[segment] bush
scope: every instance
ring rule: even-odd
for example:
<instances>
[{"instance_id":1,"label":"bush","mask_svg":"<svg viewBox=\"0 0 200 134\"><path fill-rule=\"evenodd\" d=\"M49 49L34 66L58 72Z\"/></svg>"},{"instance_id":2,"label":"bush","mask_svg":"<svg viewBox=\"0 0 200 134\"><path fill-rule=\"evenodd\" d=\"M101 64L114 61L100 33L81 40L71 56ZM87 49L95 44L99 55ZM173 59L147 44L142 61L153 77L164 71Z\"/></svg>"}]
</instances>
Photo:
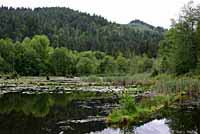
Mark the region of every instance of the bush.
<instances>
[{"instance_id":1,"label":"bush","mask_svg":"<svg viewBox=\"0 0 200 134\"><path fill-rule=\"evenodd\" d=\"M96 59L93 60L87 57L80 57L80 58L77 64L76 65L76 66L78 73L84 75L95 74L97 71L98 64Z\"/></svg>"},{"instance_id":2,"label":"bush","mask_svg":"<svg viewBox=\"0 0 200 134\"><path fill-rule=\"evenodd\" d=\"M146 72L150 72L153 66L153 60L149 58L145 55L141 56L134 56L130 61L130 67L129 71L131 74L142 73Z\"/></svg>"},{"instance_id":3,"label":"bush","mask_svg":"<svg viewBox=\"0 0 200 134\"><path fill-rule=\"evenodd\" d=\"M120 101L120 104L121 108L124 112L125 113L130 114L128 113L133 113L137 111L135 104L135 101L133 97L126 95L124 95Z\"/></svg>"}]
</instances>

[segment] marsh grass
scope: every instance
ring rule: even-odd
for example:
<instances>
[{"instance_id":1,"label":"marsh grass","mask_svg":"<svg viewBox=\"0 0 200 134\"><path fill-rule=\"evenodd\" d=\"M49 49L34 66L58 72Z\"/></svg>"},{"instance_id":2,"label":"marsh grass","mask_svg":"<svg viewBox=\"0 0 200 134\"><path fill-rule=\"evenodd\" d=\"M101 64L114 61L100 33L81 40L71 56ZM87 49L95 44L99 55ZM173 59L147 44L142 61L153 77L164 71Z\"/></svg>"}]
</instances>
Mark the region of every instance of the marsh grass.
<instances>
[{"instance_id":1,"label":"marsh grass","mask_svg":"<svg viewBox=\"0 0 200 134\"><path fill-rule=\"evenodd\" d=\"M81 80L87 82L95 82L99 83L103 82L102 77L95 75L89 75L91 76L87 76L81 77Z\"/></svg>"},{"instance_id":2,"label":"marsh grass","mask_svg":"<svg viewBox=\"0 0 200 134\"><path fill-rule=\"evenodd\" d=\"M103 76L93 75L89 76L81 77L81 79L83 82L92 83L103 84L101 85L107 84L115 86L119 86L130 87L137 85L143 85L143 86L147 85L147 86L151 85L155 83L155 79L154 81L150 76L152 75L149 73L144 73L140 74L136 74L131 76L132 75L120 76Z\"/></svg>"},{"instance_id":3,"label":"marsh grass","mask_svg":"<svg viewBox=\"0 0 200 134\"><path fill-rule=\"evenodd\" d=\"M139 74L130 75L120 76L107 76L103 77L103 80L105 81L109 81L112 82L110 81L123 80L149 80L150 76L150 73L143 73Z\"/></svg>"},{"instance_id":4,"label":"marsh grass","mask_svg":"<svg viewBox=\"0 0 200 134\"><path fill-rule=\"evenodd\" d=\"M160 93L169 94L174 93L187 92L194 91L199 93L200 91L200 81L197 79L186 77L182 77L184 78L176 78L165 80L161 80L157 81L153 88L154 88L154 90Z\"/></svg>"},{"instance_id":5,"label":"marsh grass","mask_svg":"<svg viewBox=\"0 0 200 134\"><path fill-rule=\"evenodd\" d=\"M145 120L151 117L152 113L153 114L162 108L166 106L172 101L174 100L174 97L170 96L161 95L143 99L139 102L137 104L134 100L134 98L128 95L124 95L121 100L120 103L120 108L116 109L115 108L109 116L108 115L107 121L112 124L123 124L125 125L133 123L137 123L137 122Z\"/></svg>"}]
</instances>

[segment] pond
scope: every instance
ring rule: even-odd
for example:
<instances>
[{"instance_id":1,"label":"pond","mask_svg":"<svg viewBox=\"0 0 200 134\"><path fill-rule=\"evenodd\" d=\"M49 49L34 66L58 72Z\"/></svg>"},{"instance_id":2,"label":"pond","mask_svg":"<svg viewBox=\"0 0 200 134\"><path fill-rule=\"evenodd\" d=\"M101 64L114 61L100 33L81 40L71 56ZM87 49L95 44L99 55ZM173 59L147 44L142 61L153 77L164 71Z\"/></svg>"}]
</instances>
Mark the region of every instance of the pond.
<instances>
[{"instance_id":1,"label":"pond","mask_svg":"<svg viewBox=\"0 0 200 134\"><path fill-rule=\"evenodd\" d=\"M24 92L6 93L0 96L0 133L5 134L133 134L189 134L195 134L200 133L200 115L199 117L200 110L196 108L197 109L167 109L162 112L162 116L149 122L145 123L135 126L131 126L127 128L112 128L108 126L105 122L105 118L114 107L115 109L118 105L118 96L114 93L98 92L69 91L65 92L43 93Z\"/></svg>"},{"instance_id":2,"label":"pond","mask_svg":"<svg viewBox=\"0 0 200 134\"><path fill-rule=\"evenodd\" d=\"M107 127L105 122L105 118L114 107L117 107L117 102L118 98L115 93L99 92L79 91L73 91L59 92L49 93L37 92L39 93L30 92L24 91L26 92L5 93L0 96L0 133L5 134L61 134L65 133L70 134L76 134L89 133L93 131L100 131Z\"/></svg>"}]
</instances>

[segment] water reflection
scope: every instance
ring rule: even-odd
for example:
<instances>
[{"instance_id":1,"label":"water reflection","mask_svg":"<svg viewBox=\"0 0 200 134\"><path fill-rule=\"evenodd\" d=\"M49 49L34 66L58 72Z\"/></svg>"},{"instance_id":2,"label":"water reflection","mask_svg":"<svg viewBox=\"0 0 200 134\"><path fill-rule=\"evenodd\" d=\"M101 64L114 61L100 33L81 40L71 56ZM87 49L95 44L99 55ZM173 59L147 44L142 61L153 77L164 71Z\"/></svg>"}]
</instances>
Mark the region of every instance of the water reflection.
<instances>
[{"instance_id":1,"label":"water reflection","mask_svg":"<svg viewBox=\"0 0 200 134\"><path fill-rule=\"evenodd\" d=\"M46 93L38 94L33 94L11 93L5 94L0 97L0 133L5 134L59 134L57 133L77 134L88 133L92 131L100 131L107 127L104 121L102 120L115 105L117 101L114 95L105 93L93 92L73 92L69 93L57 94L58 93L50 94Z\"/></svg>"},{"instance_id":2,"label":"water reflection","mask_svg":"<svg viewBox=\"0 0 200 134\"><path fill-rule=\"evenodd\" d=\"M5 134L195 134L200 133L200 115L199 117L200 109L197 108L193 109L182 108L180 109L167 109L163 110L162 115L163 119L156 119L147 123L143 124L139 126L131 126L128 128L112 128L108 127L104 121L105 116L112 110L112 108L116 107L118 98L113 94L94 92L69 92L67 93L45 93L35 94L13 93L8 93L0 96L0 133Z\"/></svg>"},{"instance_id":3,"label":"water reflection","mask_svg":"<svg viewBox=\"0 0 200 134\"><path fill-rule=\"evenodd\" d=\"M90 132L90 134L120 134L121 132L119 131L122 131L118 128L119 129L107 128L101 131L94 132Z\"/></svg>"},{"instance_id":4,"label":"water reflection","mask_svg":"<svg viewBox=\"0 0 200 134\"><path fill-rule=\"evenodd\" d=\"M168 123L172 133L175 134L200 134L200 119L199 112L200 114L200 109L198 108L192 109L182 108L180 109L174 109L168 110L167 114L164 115L169 119L169 123Z\"/></svg>"},{"instance_id":5,"label":"water reflection","mask_svg":"<svg viewBox=\"0 0 200 134\"><path fill-rule=\"evenodd\" d=\"M163 119L156 119L154 120L139 126L134 126L129 128L119 129L120 128L117 129L107 128L101 131L92 132L89 134L200 134L200 115L199 117L200 110L199 108L191 109L184 108L180 108L178 109L166 109L162 111Z\"/></svg>"},{"instance_id":6,"label":"water reflection","mask_svg":"<svg viewBox=\"0 0 200 134\"><path fill-rule=\"evenodd\" d=\"M164 119L158 120L156 119L152 121L138 127L133 127L129 128L119 129L107 128L102 131L92 132L89 134L171 134L170 131L170 129L167 123L166 119Z\"/></svg>"},{"instance_id":7,"label":"water reflection","mask_svg":"<svg viewBox=\"0 0 200 134\"><path fill-rule=\"evenodd\" d=\"M158 120L157 119L152 121L148 123L147 123L142 126L136 128L135 130L135 134L170 134L170 129L168 125L166 123L166 119Z\"/></svg>"}]
</instances>

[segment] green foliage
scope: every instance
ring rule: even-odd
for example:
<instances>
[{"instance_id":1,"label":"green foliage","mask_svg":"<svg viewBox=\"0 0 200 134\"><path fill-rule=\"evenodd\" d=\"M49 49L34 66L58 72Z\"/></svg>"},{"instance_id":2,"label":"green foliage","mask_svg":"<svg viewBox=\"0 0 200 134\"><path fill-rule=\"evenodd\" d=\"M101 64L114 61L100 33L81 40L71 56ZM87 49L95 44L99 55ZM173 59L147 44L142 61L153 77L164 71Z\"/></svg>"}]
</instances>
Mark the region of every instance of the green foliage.
<instances>
[{"instance_id":1,"label":"green foliage","mask_svg":"<svg viewBox=\"0 0 200 134\"><path fill-rule=\"evenodd\" d=\"M200 17L199 13L200 9L199 6L195 7L191 5L193 3L189 3L189 4L185 6L178 22L174 24L170 30L169 30L165 36L165 39L160 43L159 56L157 63L157 67L158 69L161 73L165 72L176 73L177 75L184 74L190 72L194 72L194 71L198 72L199 60L199 40L200 36L199 35L199 23Z\"/></svg>"},{"instance_id":2,"label":"green foliage","mask_svg":"<svg viewBox=\"0 0 200 134\"><path fill-rule=\"evenodd\" d=\"M117 70L117 64L113 57L106 55L108 56L106 56L102 59L100 63L99 70L101 72L109 75L110 74L115 74Z\"/></svg>"},{"instance_id":3,"label":"green foliage","mask_svg":"<svg viewBox=\"0 0 200 134\"><path fill-rule=\"evenodd\" d=\"M41 59L46 59L48 58L49 50L50 42L47 36L42 35L38 36L40 35L35 35L37 36L34 36L30 43L31 46L34 50L35 48L35 50Z\"/></svg>"},{"instance_id":4,"label":"green foliage","mask_svg":"<svg viewBox=\"0 0 200 134\"><path fill-rule=\"evenodd\" d=\"M38 36L34 36L31 40L30 38L25 38L22 43L18 42L15 45L15 59L15 71L16 71L22 75L41 75L46 73L47 71L47 67L49 56L49 52L50 48L49 45L49 41L47 37L42 35L41 36L37 35Z\"/></svg>"},{"instance_id":5,"label":"green foliage","mask_svg":"<svg viewBox=\"0 0 200 134\"><path fill-rule=\"evenodd\" d=\"M73 74L73 72L75 64L75 60L74 56L71 51L68 50L64 48L56 48L50 56L51 69L52 69L54 75L58 75L59 77L59 75L64 76L68 74Z\"/></svg>"},{"instance_id":6,"label":"green foliage","mask_svg":"<svg viewBox=\"0 0 200 134\"><path fill-rule=\"evenodd\" d=\"M102 17L94 15L93 16L66 8L42 8L30 9L22 8L12 9L14 8L0 7L0 20L5 20L0 22L0 39L0 65L1 63L0 72L4 73L15 72L21 75L32 75L36 76L41 75L60 75L64 76L73 75L89 75L93 74L114 75L126 75L129 73L138 73L147 72L151 69L153 60L147 57L156 57L159 41L163 38L164 28L155 27L138 20L126 25L122 25L109 22ZM149 56L137 56L136 60L130 61L133 54L142 55L146 53ZM12 39L7 39L8 37Z\"/></svg>"},{"instance_id":7,"label":"green foliage","mask_svg":"<svg viewBox=\"0 0 200 134\"><path fill-rule=\"evenodd\" d=\"M124 25L109 22L102 17L95 15L92 16L88 14L79 12L68 8L61 8L57 7L47 8L38 8L32 9L20 8L14 9L15 8L0 7L0 20L5 20L0 22L0 38L4 38L8 37L16 41L22 41L26 36L31 38L35 35L47 35L51 42L54 48L59 47L65 47L72 50L85 51L91 50L96 51L101 51L105 52L110 55L116 56L116 52L121 51L123 55L127 57L133 52L137 54L149 53L150 56L155 57L157 53L158 46L158 42L163 38L164 29L151 26L145 23L135 22L137 27L130 24Z\"/></svg>"},{"instance_id":8,"label":"green foliage","mask_svg":"<svg viewBox=\"0 0 200 134\"><path fill-rule=\"evenodd\" d=\"M199 21L197 26L196 37L195 35L196 43L197 47L196 45L197 58L197 66L196 70L198 74L200 71L200 21Z\"/></svg>"},{"instance_id":9,"label":"green foliage","mask_svg":"<svg viewBox=\"0 0 200 134\"><path fill-rule=\"evenodd\" d=\"M177 26L177 30L175 34L176 38L177 37L175 41L176 47L175 58L175 69L177 74L181 74L189 72L190 70L195 68L196 66L196 52L193 40L193 36L192 31L183 24L179 26Z\"/></svg>"},{"instance_id":10,"label":"green foliage","mask_svg":"<svg viewBox=\"0 0 200 134\"><path fill-rule=\"evenodd\" d=\"M107 120L109 123L118 124L126 125L132 123L137 123L140 121L144 121L152 117L150 116L162 108L167 104L173 101L174 101L174 96L170 97L171 96L154 96L147 98L142 99L140 102L136 103L133 101L133 97L129 96L130 95L125 95L121 100L120 106L121 106L120 108L113 110L111 114L108 116Z\"/></svg>"},{"instance_id":11,"label":"green foliage","mask_svg":"<svg viewBox=\"0 0 200 134\"><path fill-rule=\"evenodd\" d=\"M138 73L148 72L152 69L153 60L145 55L141 56L135 56L131 59L126 58L120 53L116 58L103 52L95 51L88 51L80 52L69 50L63 47L57 48L50 47L50 43L47 36L41 35L37 35L32 38L26 38L21 42L18 41L14 43L11 39L0 39L0 63L1 67L0 68L0 72L3 73L15 72L23 76L39 76L54 75L58 76L91 75L95 74L102 75L113 75L124 76L129 74L129 73L133 74Z\"/></svg>"},{"instance_id":12,"label":"green foliage","mask_svg":"<svg viewBox=\"0 0 200 134\"><path fill-rule=\"evenodd\" d=\"M129 65L130 69L130 73L133 74L146 72L150 72L153 66L153 60L150 58L149 58L145 55L141 56L133 56L131 60L130 61L130 67Z\"/></svg>"},{"instance_id":13,"label":"green foliage","mask_svg":"<svg viewBox=\"0 0 200 134\"><path fill-rule=\"evenodd\" d=\"M117 56L116 60L118 72L120 74L126 73L128 70L128 62L126 58L125 59L122 55L118 55L120 56Z\"/></svg>"},{"instance_id":14,"label":"green foliage","mask_svg":"<svg viewBox=\"0 0 200 134\"><path fill-rule=\"evenodd\" d=\"M87 57L80 57L76 66L78 74L88 75L89 74L95 74L97 71L97 65L98 67L97 62L95 59L94 61L90 59Z\"/></svg>"},{"instance_id":15,"label":"green foliage","mask_svg":"<svg viewBox=\"0 0 200 134\"><path fill-rule=\"evenodd\" d=\"M185 25L187 24L177 24L170 32L167 36L166 41L167 39L170 44L165 43L167 42L167 41L163 42L161 49L161 53L162 57L160 64L160 68L162 68L162 72L168 71L167 68L170 69L174 70L175 73L180 74L186 73L195 68L196 66L196 55L195 44L194 44L192 31ZM170 46L165 46L167 45L172 45Z\"/></svg>"},{"instance_id":16,"label":"green foliage","mask_svg":"<svg viewBox=\"0 0 200 134\"><path fill-rule=\"evenodd\" d=\"M2 38L0 41L0 62L1 62L0 64L2 65L1 70L3 72L9 72L14 70L15 53L14 47L15 49L15 47L12 41L13 40L6 38L8 39L3 40Z\"/></svg>"},{"instance_id":17,"label":"green foliage","mask_svg":"<svg viewBox=\"0 0 200 134\"><path fill-rule=\"evenodd\" d=\"M6 62L1 56L0 59L0 71L1 73L5 73L10 72L11 68L11 65Z\"/></svg>"},{"instance_id":18,"label":"green foliage","mask_svg":"<svg viewBox=\"0 0 200 134\"><path fill-rule=\"evenodd\" d=\"M133 97L126 95L125 95L121 98L120 102L120 106L122 110L123 109L124 114L128 114L133 113L137 111L135 102Z\"/></svg>"}]
</instances>

